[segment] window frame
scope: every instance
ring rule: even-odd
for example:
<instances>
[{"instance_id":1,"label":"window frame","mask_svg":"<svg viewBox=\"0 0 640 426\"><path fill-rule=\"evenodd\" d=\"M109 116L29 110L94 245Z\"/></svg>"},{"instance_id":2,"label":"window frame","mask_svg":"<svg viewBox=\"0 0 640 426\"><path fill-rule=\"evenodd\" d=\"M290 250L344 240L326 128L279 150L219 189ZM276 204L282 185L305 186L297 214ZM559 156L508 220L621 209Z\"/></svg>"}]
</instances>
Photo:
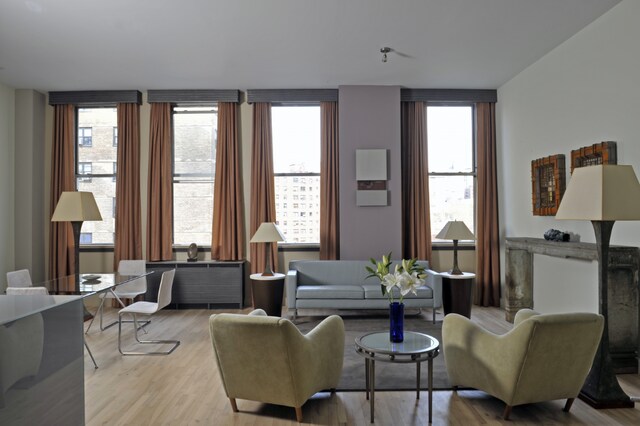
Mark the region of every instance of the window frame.
<instances>
[{"instance_id":1,"label":"window frame","mask_svg":"<svg viewBox=\"0 0 640 426\"><path fill-rule=\"evenodd\" d=\"M75 135L74 154L74 184L75 190L78 190L78 182L91 182L93 178L112 178L114 183L116 180L116 174L105 174L103 173L79 174L79 164L84 163L94 163L91 161L79 161L79 149L87 146L83 146L78 143L78 129L87 127L81 127L78 125L79 121L79 111L82 109L113 109L117 110L117 104L105 103L106 104L92 105L88 105L76 104L74 110L74 118L75 122L74 131ZM115 244L115 231L114 234L113 243L89 243L91 244L80 243L79 249L82 251L101 251L105 249L108 251L113 251ZM117 154L116 157L116 162L113 163L117 165ZM92 131L92 140L93 138L93 129Z\"/></svg>"},{"instance_id":2,"label":"window frame","mask_svg":"<svg viewBox=\"0 0 640 426\"><path fill-rule=\"evenodd\" d=\"M212 108L208 113L214 113L217 121L219 112L218 105L218 101L213 102L183 103L171 103L171 151L172 193L175 194L175 189L174 185L181 182L180 177L186 177L205 178L210 176L208 174L200 173L176 173L175 166L175 133L174 118L176 114L202 114L208 112L202 111L185 111L177 112L175 108ZM174 213L174 208L175 198L172 203L172 249L174 252L179 251L185 251L189 246L189 244L175 244L175 221L176 217ZM214 162L214 168L211 174L211 182L214 186L214 192L215 192L215 156L217 155L217 136L216 136L213 160ZM207 244L198 244L198 247L209 251L211 247L211 243ZM211 228L211 235L210 242L213 236L213 228ZM215 200L215 193L211 196Z\"/></svg>"},{"instance_id":3,"label":"window frame","mask_svg":"<svg viewBox=\"0 0 640 426\"><path fill-rule=\"evenodd\" d=\"M475 102L445 102L427 101L425 104L425 109L427 129L428 134L429 118L428 107L470 107L471 121L471 137L472 163L470 172L432 172L430 169L427 174L427 180L433 177L456 177L471 176L473 180L474 195L473 200L473 212L474 222L472 232L476 235L477 201L477 139L476 106ZM454 246L452 241L432 239L432 247L437 250L441 248L444 249ZM459 248L472 249L475 247L475 239L471 242L459 242ZM427 150L429 143L427 140Z\"/></svg>"},{"instance_id":4,"label":"window frame","mask_svg":"<svg viewBox=\"0 0 640 426\"><path fill-rule=\"evenodd\" d=\"M93 173L92 175L93 166L92 168L93 162L91 161L76 161L77 169L77 173L76 182L92 182ZM86 166L88 166L91 171L90 173L86 173Z\"/></svg>"},{"instance_id":5,"label":"window frame","mask_svg":"<svg viewBox=\"0 0 640 426\"><path fill-rule=\"evenodd\" d=\"M294 251L298 248L310 248L319 250L320 242L320 236L318 233L318 242L278 242L278 251L285 251L289 250ZM277 177L292 177L295 183L300 177L318 177L319 181L321 178L321 170L318 172L296 172L278 173L274 172L274 182ZM272 103L270 108L287 107L315 107L320 108L320 101L304 102L299 102L292 101L288 102L282 102ZM299 200L294 200L292 196L292 199L286 202L282 200L283 208L285 208L290 201L292 204L299 204ZM310 220L314 216L310 215L305 217L306 220ZM277 204L278 196L280 194L274 194ZM276 222L280 223L280 217L279 219L276 214ZM282 217L284 223L286 219L290 219L287 217ZM322 141L319 139L320 147L321 148ZM272 148L275 142L272 139ZM304 189L306 196L307 192L306 189ZM273 151L272 156L275 154Z\"/></svg>"},{"instance_id":6,"label":"window frame","mask_svg":"<svg viewBox=\"0 0 640 426\"><path fill-rule=\"evenodd\" d=\"M76 126L76 147L83 147L90 148L94 145L92 143L93 137L93 131L91 127L80 127ZM83 133L87 130L90 130L91 135L87 136ZM78 108L76 108L76 118L77 116L77 112ZM80 143L81 137L82 139L82 143ZM82 136L79 134L82 133ZM88 143L85 142L88 140Z\"/></svg>"}]
</instances>

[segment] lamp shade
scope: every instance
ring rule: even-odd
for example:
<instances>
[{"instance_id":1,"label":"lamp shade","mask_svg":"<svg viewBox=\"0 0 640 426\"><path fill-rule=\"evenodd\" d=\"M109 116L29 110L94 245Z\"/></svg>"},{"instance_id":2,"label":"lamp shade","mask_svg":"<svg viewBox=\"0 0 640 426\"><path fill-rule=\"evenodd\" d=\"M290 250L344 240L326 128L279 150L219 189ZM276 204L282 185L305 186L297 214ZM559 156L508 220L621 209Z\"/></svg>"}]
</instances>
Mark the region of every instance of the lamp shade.
<instances>
[{"instance_id":1,"label":"lamp shade","mask_svg":"<svg viewBox=\"0 0 640 426\"><path fill-rule=\"evenodd\" d=\"M640 220L640 185L632 167L628 165L598 165L575 168L555 217L557 219L604 221L635 220Z\"/></svg>"},{"instance_id":2,"label":"lamp shade","mask_svg":"<svg viewBox=\"0 0 640 426\"><path fill-rule=\"evenodd\" d=\"M53 222L72 222L95 221L101 221L102 217L99 210L92 193L88 192L67 191L62 193L59 199L51 220Z\"/></svg>"},{"instance_id":3,"label":"lamp shade","mask_svg":"<svg viewBox=\"0 0 640 426\"><path fill-rule=\"evenodd\" d=\"M251 239L249 243L260 243L271 242L286 241L284 236L276 224L272 222L263 222L259 227Z\"/></svg>"},{"instance_id":4,"label":"lamp shade","mask_svg":"<svg viewBox=\"0 0 640 426\"><path fill-rule=\"evenodd\" d=\"M435 237L439 239L452 240L474 240L475 238L474 234L470 231L463 221L449 221L445 226Z\"/></svg>"}]
</instances>

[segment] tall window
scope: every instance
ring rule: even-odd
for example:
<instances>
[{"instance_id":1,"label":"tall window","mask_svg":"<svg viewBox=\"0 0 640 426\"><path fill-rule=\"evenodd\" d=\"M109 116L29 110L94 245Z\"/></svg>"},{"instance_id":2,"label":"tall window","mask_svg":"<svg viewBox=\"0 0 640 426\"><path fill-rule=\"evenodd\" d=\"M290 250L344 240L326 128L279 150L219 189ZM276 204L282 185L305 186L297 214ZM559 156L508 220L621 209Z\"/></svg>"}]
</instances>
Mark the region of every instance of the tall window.
<instances>
[{"instance_id":1,"label":"tall window","mask_svg":"<svg viewBox=\"0 0 640 426\"><path fill-rule=\"evenodd\" d=\"M210 246L211 238L215 168L215 156L217 141L217 106L197 107L181 107L175 106L173 110L173 147L174 151L173 168L173 180L174 214L173 239L174 245L188 245L194 242L200 246Z\"/></svg>"},{"instance_id":2,"label":"tall window","mask_svg":"<svg viewBox=\"0 0 640 426\"><path fill-rule=\"evenodd\" d=\"M92 192L103 217L102 221L84 223L82 229L84 237L80 244L90 244L109 245L114 243L115 220L112 214L112 201L115 197L115 164L117 160L117 148L113 146L113 130L117 125L117 111L115 107L98 107L94 108L77 108L77 115L76 180L77 190Z\"/></svg>"},{"instance_id":3,"label":"tall window","mask_svg":"<svg viewBox=\"0 0 640 426\"><path fill-rule=\"evenodd\" d=\"M436 240L435 236L445 225L449 220L461 220L473 231L475 227L475 148L473 118L473 105L464 106L427 106L428 155L429 171L429 188L432 240Z\"/></svg>"},{"instance_id":4,"label":"tall window","mask_svg":"<svg viewBox=\"0 0 640 426\"><path fill-rule=\"evenodd\" d=\"M319 243L320 185L320 106L277 106L272 108L273 156L275 181L276 215L278 224L285 236L288 243Z\"/></svg>"}]
</instances>

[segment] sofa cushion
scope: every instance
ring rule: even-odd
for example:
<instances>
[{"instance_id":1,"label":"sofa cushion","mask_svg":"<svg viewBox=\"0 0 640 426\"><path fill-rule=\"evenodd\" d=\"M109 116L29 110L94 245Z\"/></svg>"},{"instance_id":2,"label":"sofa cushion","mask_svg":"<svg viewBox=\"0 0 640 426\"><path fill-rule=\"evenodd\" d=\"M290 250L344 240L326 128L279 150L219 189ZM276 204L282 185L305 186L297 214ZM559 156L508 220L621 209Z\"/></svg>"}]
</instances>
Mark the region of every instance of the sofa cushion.
<instances>
[{"instance_id":1,"label":"sofa cushion","mask_svg":"<svg viewBox=\"0 0 640 426\"><path fill-rule=\"evenodd\" d=\"M384 299L388 297L382 294L381 288L380 284L368 284L363 286L365 299ZM417 289L417 295L410 293L404 297L405 299L416 298L422 298L429 299L433 298L433 291L430 287L426 286L422 286ZM397 288L394 288L394 299L399 300L400 294Z\"/></svg>"},{"instance_id":2,"label":"sofa cushion","mask_svg":"<svg viewBox=\"0 0 640 426\"><path fill-rule=\"evenodd\" d=\"M320 285L318 286L298 286L296 293L296 298L299 299L364 299L364 291L361 286L343 285Z\"/></svg>"}]
</instances>

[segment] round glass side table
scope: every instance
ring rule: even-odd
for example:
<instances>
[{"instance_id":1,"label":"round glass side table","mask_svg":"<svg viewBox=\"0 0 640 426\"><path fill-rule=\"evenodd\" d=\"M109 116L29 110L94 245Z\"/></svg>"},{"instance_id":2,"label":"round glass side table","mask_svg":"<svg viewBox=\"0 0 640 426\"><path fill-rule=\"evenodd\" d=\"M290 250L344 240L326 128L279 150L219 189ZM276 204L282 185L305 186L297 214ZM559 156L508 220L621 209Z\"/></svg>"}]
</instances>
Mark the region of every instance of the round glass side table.
<instances>
[{"instance_id":1,"label":"round glass side table","mask_svg":"<svg viewBox=\"0 0 640 426\"><path fill-rule=\"evenodd\" d=\"M368 333L355 339L356 351L359 355L365 358L366 398L370 400L370 407L371 423L374 422L375 371L375 361L395 363L415 363L417 371L416 384L416 398L419 399L420 393L420 371L422 362L428 361L428 404L429 420L431 424L432 418L433 363L433 359L439 354L439 341L433 337L422 333L405 331L403 342L395 343L390 341L389 331Z\"/></svg>"}]
</instances>

